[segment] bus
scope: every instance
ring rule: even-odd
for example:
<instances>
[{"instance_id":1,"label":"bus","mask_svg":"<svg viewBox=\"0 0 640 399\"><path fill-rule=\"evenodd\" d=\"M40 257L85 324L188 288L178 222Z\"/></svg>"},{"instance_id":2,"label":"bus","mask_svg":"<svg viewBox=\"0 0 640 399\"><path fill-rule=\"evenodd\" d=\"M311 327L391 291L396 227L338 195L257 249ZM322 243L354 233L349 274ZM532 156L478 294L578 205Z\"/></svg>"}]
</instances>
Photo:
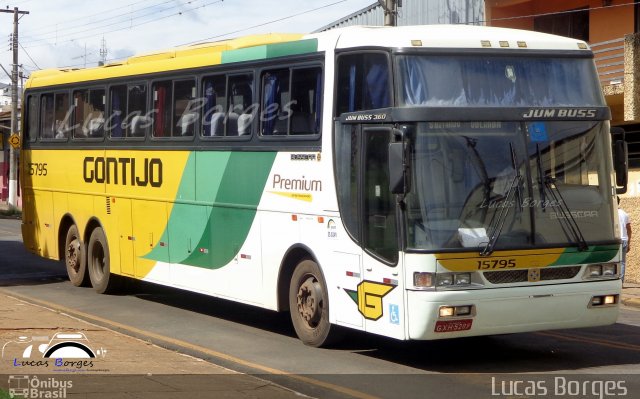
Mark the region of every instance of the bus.
<instances>
[{"instance_id":1,"label":"bus","mask_svg":"<svg viewBox=\"0 0 640 399\"><path fill-rule=\"evenodd\" d=\"M439 25L398 27L352 27L311 34L266 34L188 46L133 57L94 68L35 71L26 83L22 150L23 234L25 247L39 256L63 261L73 286L92 286L99 293L113 292L125 279L137 279L278 311L289 311L297 335L307 346L329 345L347 328L403 340L426 340L606 325L616 322L620 299L620 235L614 197L626 187L625 141L612 139L607 108L599 84L592 53L584 41L527 31L484 27Z\"/></svg>"}]
</instances>

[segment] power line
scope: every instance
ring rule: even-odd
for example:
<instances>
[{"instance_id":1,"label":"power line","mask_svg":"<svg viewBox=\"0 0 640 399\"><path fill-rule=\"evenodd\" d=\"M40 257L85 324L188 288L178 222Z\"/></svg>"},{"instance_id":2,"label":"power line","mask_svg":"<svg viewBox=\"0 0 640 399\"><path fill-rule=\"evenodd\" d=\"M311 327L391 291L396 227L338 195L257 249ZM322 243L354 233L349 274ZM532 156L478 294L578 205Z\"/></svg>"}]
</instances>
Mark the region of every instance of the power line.
<instances>
[{"instance_id":1,"label":"power line","mask_svg":"<svg viewBox=\"0 0 640 399\"><path fill-rule=\"evenodd\" d=\"M60 38L78 35L83 33L95 31L97 29L103 29L112 26L127 24L127 28L133 27L133 21L158 13L149 12L138 16L127 19L121 19L115 22L96 27L93 27L81 30L58 34L58 31L52 36L46 36L43 38L26 41L27 47L34 47L37 45L28 45L30 44L55 39L56 41ZM169 0L160 4L123 14L101 20L103 22L125 15L132 15L137 12L149 8L155 8L165 4L174 2L174 0ZM178 4L164 9L158 12L163 13L182 6L182 4ZM190 4L203 0L191 0L186 3ZM76 28L89 25L93 23L88 23L77 27ZM62 43L74 40L72 39L61 41ZM177 15L182 12L179 12L171 15ZM113 31L107 31L102 33L108 33ZM91 37L96 35L85 36L87 37ZM84 37L79 37L78 39L86 38ZM123 29L117 29L114 31L121 30ZM186 11L191 11L191 9Z\"/></svg>"},{"instance_id":2,"label":"power line","mask_svg":"<svg viewBox=\"0 0 640 399\"><path fill-rule=\"evenodd\" d=\"M173 14L160 17L152 20L146 21L140 23L135 26L136 27L168 18L178 15L182 15L184 12L179 12ZM206 7L210 5L223 2L225 0L215 0L208 3L186 10L186 12L192 11L197 9ZM124 27L93 35L87 36L84 38L91 37L100 35L104 35L106 33L111 33L132 28L128 27ZM76 64L74 65L69 65L60 68L70 68L80 66L83 64ZM71 39L60 43L73 42L79 39ZM31 46L27 48L43 46L39 45L37 46ZM106 61L112 61L111 59ZM341 1L347 1L343 0Z\"/></svg>"},{"instance_id":3,"label":"power line","mask_svg":"<svg viewBox=\"0 0 640 399\"><path fill-rule=\"evenodd\" d=\"M331 7L349 0L342 0L323 5L315 8L265 22L255 25L209 37L190 42L176 45L181 46L193 44L217 38L231 35L248 30L256 28L278 22L297 17L301 15L308 14L322 9ZM136 27L170 17L181 14L181 13L174 14L165 16L138 24ZM202 8L215 3L223 2L225 0L217 0L210 3L204 4L187 11L191 11L195 9ZM83 64L70 64L58 68L74 68L83 66ZM112 58L104 61L106 62L110 62L119 60L123 58ZM130 28L121 28L119 29L111 30L110 33ZM76 40L68 40L68 42L72 42ZM91 36L97 36L97 34Z\"/></svg>"},{"instance_id":4,"label":"power line","mask_svg":"<svg viewBox=\"0 0 640 399\"><path fill-rule=\"evenodd\" d=\"M263 26L278 22L296 17L302 15L316 11L326 8L348 1L349 0L341 0L336 2L328 4L309 10L298 13L266 22L240 29L230 32L209 37L186 43L178 45L179 46L194 44L209 40L226 36Z\"/></svg>"},{"instance_id":5,"label":"power line","mask_svg":"<svg viewBox=\"0 0 640 399\"><path fill-rule=\"evenodd\" d=\"M93 20L90 22L85 22L88 19L95 16L104 16L104 15L114 11L120 11L124 8L122 6L115 8L106 10L97 13L84 16L81 20L76 19L63 21L58 23L54 25L48 25L36 27L35 29L31 29L31 32L37 32L44 29L46 31L42 34L47 34L58 31L58 25L63 24L68 27L61 29L70 29L76 27L80 27L88 25L93 24L100 21ZM109 18L115 18L124 15L126 15L143 10L147 8L152 8L158 5L154 5L152 6L143 8L123 14L119 14ZM141 0L134 3L128 4L129 7L142 3L149 1L150 0ZM83 23L76 26L74 22L84 22Z\"/></svg>"},{"instance_id":6,"label":"power line","mask_svg":"<svg viewBox=\"0 0 640 399\"><path fill-rule=\"evenodd\" d=\"M27 56L34 64L38 69L41 69L35 61L30 55L27 50L23 47L21 43L18 43L20 47L24 51Z\"/></svg>"}]
</instances>

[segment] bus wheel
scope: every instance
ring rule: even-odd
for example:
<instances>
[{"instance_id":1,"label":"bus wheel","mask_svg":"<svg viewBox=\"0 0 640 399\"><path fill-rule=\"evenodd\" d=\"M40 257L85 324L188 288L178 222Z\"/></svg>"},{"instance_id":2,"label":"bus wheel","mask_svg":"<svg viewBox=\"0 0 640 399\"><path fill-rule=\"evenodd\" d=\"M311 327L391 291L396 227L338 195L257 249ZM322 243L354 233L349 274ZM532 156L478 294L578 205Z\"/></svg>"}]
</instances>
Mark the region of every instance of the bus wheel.
<instances>
[{"instance_id":1,"label":"bus wheel","mask_svg":"<svg viewBox=\"0 0 640 399\"><path fill-rule=\"evenodd\" d=\"M307 345L317 347L329 344L336 334L332 334L330 339L330 332L334 333L332 326L329 321L329 310L328 295L325 282L318 266L313 260L303 260L296 267L291 280L289 294L289 301L291 317L294 328L299 338Z\"/></svg>"},{"instance_id":2,"label":"bus wheel","mask_svg":"<svg viewBox=\"0 0 640 399\"><path fill-rule=\"evenodd\" d=\"M89 278L87 271L85 247L81 241L79 235L78 230L76 225L72 225L67 232L65 242L64 259L69 279L74 286L88 286Z\"/></svg>"},{"instance_id":3,"label":"bus wheel","mask_svg":"<svg viewBox=\"0 0 640 399\"><path fill-rule=\"evenodd\" d=\"M101 227L97 227L93 231L90 237L88 247L88 270L92 286L99 294L111 292L117 290L119 284L118 277L110 272L110 258L108 246L105 234Z\"/></svg>"}]
</instances>

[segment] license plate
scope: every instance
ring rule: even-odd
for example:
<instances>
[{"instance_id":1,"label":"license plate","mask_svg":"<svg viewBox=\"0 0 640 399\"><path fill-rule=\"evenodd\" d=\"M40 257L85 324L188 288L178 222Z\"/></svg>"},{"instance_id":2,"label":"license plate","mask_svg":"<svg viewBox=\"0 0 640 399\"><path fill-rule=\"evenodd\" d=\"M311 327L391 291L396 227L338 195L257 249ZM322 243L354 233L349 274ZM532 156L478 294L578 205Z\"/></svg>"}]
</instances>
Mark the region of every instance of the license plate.
<instances>
[{"instance_id":1,"label":"license plate","mask_svg":"<svg viewBox=\"0 0 640 399\"><path fill-rule=\"evenodd\" d=\"M470 330L472 325L472 319L466 319L462 320L436 321L435 332L454 332L461 331Z\"/></svg>"}]
</instances>

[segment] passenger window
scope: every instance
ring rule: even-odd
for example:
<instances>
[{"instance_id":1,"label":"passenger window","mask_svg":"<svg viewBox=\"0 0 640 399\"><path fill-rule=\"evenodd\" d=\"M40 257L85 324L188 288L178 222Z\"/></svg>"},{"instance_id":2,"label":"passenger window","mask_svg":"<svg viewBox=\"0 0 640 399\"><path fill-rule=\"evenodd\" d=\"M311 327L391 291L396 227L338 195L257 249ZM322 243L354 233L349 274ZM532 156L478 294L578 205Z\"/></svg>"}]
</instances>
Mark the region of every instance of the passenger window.
<instances>
[{"instance_id":1,"label":"passenger window","mask_svg":"<svg viewBox=\"0 0 640 399\"><path fill-rule=\"evenodd\" d=\"M69 97L68 93L56 93L55 96L55 134L54 139L63 140L69 138L70 126L70 120L72 109L69 105Z\"/></svg>"},{"instance_id":2,"label":"passenger window","mask_svg":"<svg viewBox=\"0 0 640 399\"><path fill-rule=\"evenodd\" d=\"M302 68L293 70L291 80L291 101L290 134L318 134L320 131L322 98L322 70L319 66L312 68Z\"/></svg>"},{"instance_id":3,"label":"passenger window","mask_svg":"<svg viewBox=\"0 0 640 399\"><path fill-rule=\"evenodd\" d=\"M343 113L388 107L392 106L389 80L389 67L387 55L380 53L367 53L363 54L357 54L343 55L338 58L338 74L336 110L337 116Z\"/></svg>"},{"instance_id":4,"label":"passenger window","mask_svg":"<svg viewBox=\"0 0 640 399\"><path fill-rule=\"evenodd\" d=\"M196 122L198 118L196 99L196 87L194 79L174 82L174 99L173 122L173 126L174 136L193 136L195 131Z\"/></svg>"},{"instance_id":5,"label":"passenger window","mask_svg":"<svg viewBox=\"0 0 640 399\"><path fill-rule=\"evenodd\" d=\"M128 86L127 113L127 122L126 129L127 137L145 137L147 130L151 124L151 118L146 114L147 110L147 93L145 84L138 84Z\"/></svg>"},{"instance_id":6,"label":"passenger window","mask_svg":"<svg viewBox=\"0 0 640 399\"><path fill-rule=\"evenodd\" d=\"M172 81L163 81L153 83L153 107L154 111L153 120L153 137L167 137L171 136L171 110L172 88Z\"/></svg>"},{"instance_id":7,"label":"passenger window","mask_svg":"<svg viewBox=\"0 0 640 399\"><path fill-rule=\"evenodd\" d=\"M226 136L232 136L247 135L251 134L253 121L257 112L258 106L253 103L253 76L249 74L229 76L228 84L230 91L227 98L228 107L229 111L227 117Z\"/></svg>"},{"instance_id":8,"label":"passenger window","mask_svg":"<svg viewBox=\"0 0 640 399\"><path fill-rule=\"evenodd\" d=\"M226 77L223 75L218 76L208 77L203 80L203 102L202 107L203 111L202 115L203 127L202 135L206 137L211 136L224 136L227 123L226 114L227 110L226 105Z\"/></svg>"},{"instance_id":9,"label":"passenger window","mask_svg":"<svg viewBox=\"0 0 640 399\"><path fill-rule=\"evenodd\" d=\"M41 97L40 117L41 129L41 138L46 139L53 139L54 137L55 126L54 107L54 94L43 94Z\"/></svg>"},{"instance_id":10,"label":"passenger window","mask_svg":"<svg viewBox=\"0 0 640 399\"><path fill-rule=\"evenodd\" d=\"M28 114L27 119L27 125L25 130L26 136L24 139L26 141L33 141L37 137L38 125L38 101L36 96L31 95L27 97L27 110Z\"/></svg>"},{"instance_id":11,"label":"passenger window","mask_svg":"<svg viewBox=\"0 0 640 399\"><path fill-rule=\"evenodd\" d=\"M100 138L104 137L104 130L105 120L104 116L105 102L105 90L101 89L93 89L89 90L78 90L73 93L74 109L74 123L73 138Z\"/></svg>"},{"instance_id":12,"label":"passenger window","mask_svg":"<svg viewBox=\"0 0 640 399\"><path fill-rule=\"evenodd\" d=\"M110 88L110 110L111 114L107 122L107 128L110 133L110 138L122 138L145 137L146 133L152 122L151 118L146 114L147 106L147 92L145 84L135 84L131 85L115 85Z\"/></svg>"},{"instance_id":13,"label":"passenger window","mask_svg":"<svg viewBox=\"0 0 640 399\"><path fill-rule=\"evenodd\" d=\"M261 119L261 135L268 135L318 134L320 132L322 93L322 70L319 66L313 68L279 69L265 72L262 77L262 91L263 97Z\"/></svg>"},{"instance_id":14,"label":"passenger window","mask_svg":"<svg viewBox=\"0 0 640 399\"><path fill-rule=\"evenodd\" d=\"M288 134L289 129L291 97L289 86L290 80L290 69L279 69L265 72L262 77L262 91L263 95L261 119L262 122L261 135L284 135Z\"/></svg>"},{"instance_id":15,"label":"passenger window","mask_svg":"<svg viewBox=\"0 0 640 399\"><path fill-rule=\"evenodd\" d=\"M123 120L126 116L126 107L127 89L126 85L117 85L110 88L110 115L106 127L110 133L110 138L124 138Z\"/></svg>"}]
</instances>

